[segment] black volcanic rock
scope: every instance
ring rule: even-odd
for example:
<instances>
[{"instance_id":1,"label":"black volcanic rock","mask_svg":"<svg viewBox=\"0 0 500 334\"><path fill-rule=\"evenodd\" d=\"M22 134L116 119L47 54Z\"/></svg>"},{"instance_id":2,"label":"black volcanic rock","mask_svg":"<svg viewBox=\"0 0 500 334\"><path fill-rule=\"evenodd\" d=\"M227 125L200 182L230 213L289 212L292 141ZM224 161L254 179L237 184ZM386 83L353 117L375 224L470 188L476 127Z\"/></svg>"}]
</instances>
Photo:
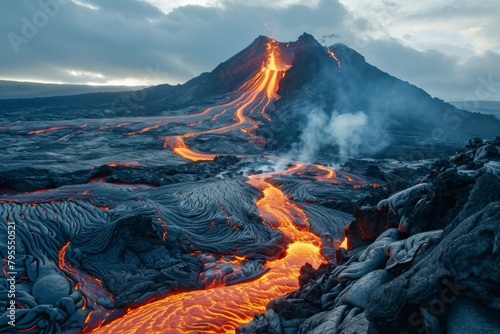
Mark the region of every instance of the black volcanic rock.
<instances>
[{"instance_id":1,"label":"black volcanic rock","mask_svg":"<svg viewBox=\"0 0 500 334\"><path fill-rule=\"evenodd\" d=\"M338 109L346 108L363 110L369 114L377 113L388 121L388 129L404 129L408 131L414 130L428 132L434 130L438 133L460 133L471 136L475 133L485 136L496 136L499 126L498 120L493 117L476 113L469 113L454 107L437 98L433 98L422 89L404 81L398 79L382 71L366 62L364 57L354 50L343 44L336 44L329 48L335 52L342 65L342 75L335 88L337 96L348 98L335 106Z\"/></svg>"},{"instance_id":2,"label":"black volcanic rock","mask_svg":"<svg viewBox=\"0 0 500 334\"><path fill-rule=\"evenodd\" d=\"M375 207L368 207L357 208L353 215L355 220L345 227L345 234L348 240L348 248L351 249L372 243L381 233L390 227L389 216L389 212L386 210L379 210Z\"/></svg>"},{"instance_id":3,"label":"black volcanic rock","mask_svg":"<svg viewBox=\"0 0 500 334\"><path fill-rule=\"evenodd\" d=\"M408 218L411 222L411 234L418 233L436 229L441 229L449 225L467 202L472 185L476 181L471 177L458 174L456 171L451 169L439 174L433 182L433 186L429 193L424 196L414 196L408 201L404 210L403 216Z\"/></svg>"},{"instance_id":4,"label":"black volcanic rock","mask_svg":"<svg viewBox=\"0 0 500 334\"><path fill-rule=\"evenodd\" d=\"M207 75L202 85L199 86L193 94L198 97L204 97L232 92L237 89L245 82L253 76L260 70L267 59L266 49L266 45L271 40L267 37L263 36L259 36L246 48L234 56L219 65L211 72Z\"/></svg>"},{"instance_id":5,"label":"black volcanic rock","mask_svg":"<svg viewBox=\"0 0 500 334\"><path fill-rule=\"evenodd\" d=\"M489 169L480 169L472 173L467 168L479 152L495 152L487 147L498 146L498 138L493 141L475 141L467 146L467 151L459 151L454 157L436 162L433 169L422 181L429 182L415 185L392 195L377 205L382 211L366 207L355 213L356 220L345 229L351 233L353 249L344 253L345 263L319 268L316 273L307 267L307 282L303 280L299 289L269 304L273 311L255 318L259 319L241 327L245 333L385 333L496 333L500 331L498 316L500 309L500 270L498 265L500 229L500 179ZM390 229L377 236L387 225L387 210L400 220L399 230ZM311 290L320 302L320 308L313 302L306 311L304 300ZM500 156L488 153L485 164L499 163ZM369 246L361 245L360 240L364 235ZM316 312L304 320L311 311ZM374 242L369 244L371 238L376 238Z\"/></svg>"},{"instance_id":6,"label":"black volcanic rock","mask_svg":"<svg viewBox=\"0 0 500 334\"><path fill-rule=\"evenodd\" d=\"M296 42L290 43L289 48L286 52L293 52L293 57L291 61L291 68L287 71L285 76L280 82L278 93L283 99L285 99L296 94L313 81L320 76L323 70L330 70L338 65L333 66L329 55L325 52L325 48L316 41L313 36L305 33L300 36Z\"/></svg>"},{"instance_id":7,"label":"black volcanic rock","mask_svg":"<svg viewBox=\"0 0 500 334\"><path fill-rule=\"evenodd\" d=\"M366 315L369 320L380 325L389 324L399 320L402 312L407 304L419 304L426 308L437 307L432 305L434 299L444 298L440 292L447 289L457 297L462 296L475 300L498 312L498 293L500 278L500 272L492 268L498 256L498 248L494 246L499 230L497 224L500 218L500 203L496 202L490 204L482 211L465 220L440 242L438 246L425 258L421 258L419 262L409 271L387 284L372 294L367 309ZM443 305L451 303L450 299L440 301Z\"/></svg>"}]
</instances>

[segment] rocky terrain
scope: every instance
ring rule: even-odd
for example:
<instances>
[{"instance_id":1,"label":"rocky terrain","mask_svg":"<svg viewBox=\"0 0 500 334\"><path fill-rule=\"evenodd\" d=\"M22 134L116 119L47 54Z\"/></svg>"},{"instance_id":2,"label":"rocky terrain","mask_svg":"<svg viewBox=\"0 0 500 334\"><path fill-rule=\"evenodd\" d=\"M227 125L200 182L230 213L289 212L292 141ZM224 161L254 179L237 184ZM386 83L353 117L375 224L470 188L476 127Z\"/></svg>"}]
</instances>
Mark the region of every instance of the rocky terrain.
<instances>
[{"instance_id":1,"label":"rocky terrain","mask_svg":"<svg viewBox=\"0 0 500 334\"><path fill-rule=\"evenodd\" d=\"M239 333L494 333L500 332L499 310L500 274L499 260L500 214L500 136L493 141L471 140L467 146L448 159L435 162L429 173L408 183L406 189L397 191L376 203L359 208L354 215L356 219L345 228L348 239L347 249L339 248L336 253L336 263L322 266L315 271L310 265L303 266L299 280L301 288L269 303L265 314L258 315L251 323L238 329Z\"/></svg>"}]
</instances>

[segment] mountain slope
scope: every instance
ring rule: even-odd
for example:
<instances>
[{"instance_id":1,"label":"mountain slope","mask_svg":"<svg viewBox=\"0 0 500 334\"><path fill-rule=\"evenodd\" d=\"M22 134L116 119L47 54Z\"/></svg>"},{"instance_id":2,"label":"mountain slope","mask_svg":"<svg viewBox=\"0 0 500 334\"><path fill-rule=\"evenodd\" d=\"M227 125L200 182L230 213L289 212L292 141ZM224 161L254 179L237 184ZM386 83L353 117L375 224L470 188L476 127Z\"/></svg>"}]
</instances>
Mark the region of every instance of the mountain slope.
<instances>
[{"instance_id":1,"label":"mountain slope","mask_svg":"<svg viewBox=\"0 0 500 334\"><path fill-rule=\"evenodd\" d=\"M293 110L295 105L300 104L302 108L320 107L330 113L351 113L361 111L385 123L384 130L431 132L471 136L492 136L497 134L500 127L500 123L492 117L463 111L437 98L433 98L423 90L409 83L398 79L382 71L366 62L364 57L344 44L336 44L329 48L335 55L341 65L341 70L337 61L321 50L321 46L309 34L300 37L308 40L308 48L297 53L293 64L280 84L279 94L283 97L278 103L277 110ZM283 115L284 120L297 115Z\"/></svg>"},{"instance_id":2,"label":"mountain slope","mask_svg":"<svg viewBox=\"0 0 500 334\"><path fill-rule=\"evenodd\" d=\"M481 136L495 136L500 128L500 121L491 116L463 111L437 98L433 98L422 89L394 77L367 63L362 55L343 44L336 44L327 49L318 43L312 36L305 33L295 42L277 43L284 62L289 66L279 84L278 94L281 98L271 109L272 122L266 122L259 128L262 134L273 139L278 147L290 145L290 138L297 138L302 131L310 110L320 108L330 117L340 114L363 112L379 131L419 132L421 137L451 135L460 137ZM30 118L50 119L53 112L63 119L92 117L97 118L124 116L151 116L164 114L190 106L213 105L227 94L238 90L250 78L261 69L266 57L266 47L271 39L260 35L247 48L215 68L212 72L203 74L181 85L160 85L133 92L88 94L82 95L34 99L10 100L0 100L0 109L7 111L0 116L9 121L20 121L26 118L26 110L31 113ZM282 133L284 128L289 129L288 133Z\"/></svg>"}]
</instances>

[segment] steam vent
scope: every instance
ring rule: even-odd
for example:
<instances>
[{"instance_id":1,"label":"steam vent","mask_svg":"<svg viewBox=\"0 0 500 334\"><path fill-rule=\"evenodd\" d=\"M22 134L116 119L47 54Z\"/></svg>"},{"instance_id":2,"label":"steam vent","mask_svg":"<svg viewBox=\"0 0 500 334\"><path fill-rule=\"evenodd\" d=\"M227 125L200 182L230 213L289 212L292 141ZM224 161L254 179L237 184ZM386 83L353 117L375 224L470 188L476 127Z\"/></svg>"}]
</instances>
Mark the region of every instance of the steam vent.
<instances>
[{"instance_id":1,"label":"steam vent","mask_svg":"<svg viewBox=\"0 0 500 334\"><path fill-rule=\"evenodd\" d=\"M135 92L91 94L34 99L0 100L0 140L2 148L0 171L0 235L15 235L15 258L8 238L0 239L0 250L4 260L0 308L0 333L284 333L500 333L500 137L500 120L490 116L459 109L370 65L361 54L345 45L323 46L305 32L297 41L284 43L261 35L246 48L211 71L178 86L163 84ZM9 294L15 290L15 303L11 307ZM435 141L436 128L445 140ZM15 306L15 327L10 321Z\"/></svg>"}]
</instances>

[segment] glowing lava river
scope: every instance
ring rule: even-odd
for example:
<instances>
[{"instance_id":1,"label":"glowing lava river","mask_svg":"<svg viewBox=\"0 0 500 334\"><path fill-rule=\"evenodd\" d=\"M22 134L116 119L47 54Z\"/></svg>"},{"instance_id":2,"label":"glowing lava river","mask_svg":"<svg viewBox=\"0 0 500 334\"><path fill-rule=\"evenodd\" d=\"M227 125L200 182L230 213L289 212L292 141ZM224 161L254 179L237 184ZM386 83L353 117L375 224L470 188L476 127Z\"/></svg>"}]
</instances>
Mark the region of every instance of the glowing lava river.
<instances>
[{"instance_id":1,"label":"glowing lava river","mask_svg":"<svg viewBox=\"0 0 500 334\"><path fill-rule=\"evenodd\" d=\"M284 257L266 264L269 271L260 277L252 281L236 285L216 287L206 290L176 294L130 311L123 317L100 329L96 333L153 333L157 332L168 333L182 332L199 333L231 333L239 326L250 321L256 313L265 312L265 307L268 302L293 290L298 287L297 279L300 269L307 261L315 267L324 262L319 252L320 240L316 235L308 231L307 218L300 208L290 203L280 190L264 180L256 178L250 178L249 183L262 188L264 192L264 196L256 202L264 223L280 230L292 240Z\"/></svg>"},{"instance_id":2,"label":"glowing lava river","mask_svg":"<svg viewBox=\"0 0 500 334\"><path fill-rule=\"evenodd\" d=\"M37 122L0 128L0 132L34 145L34 138L39 138L33 157L45 162L48 171L62 169L63 174L49 177L45 185L39 173L18 189L4 188L0 203L0 216L18 225L19 251L26 253L17 269L22 275L17 284L24 284L33 297L20 299L19 328L28 333L42 332L51 333L80 330L84 332L109 333L229 333L265 311L270 301L297 289L301 267L308 263L315 267L323 263L331 263L343 237L344 228L353 217L332 207L337 203L349 202L364 196L377 185L357 176L319 164L292 162L282 169L271 167L283 159L264 155L265 138L257 135L259 127L272 119L273 106L281 98L278 94L280 83L292 66L292 46L266 38L262 46L264 52L261 67L246 78L243 83L212 106L189 113L173 115ZM45 143L54 149L45 160L35 151ZM325 50L325 57L340 69L340 63L331 50ZM115 155L101 154L109 147L124 148ZM82 161L89 162L82 171ZM165 161L173 162L165 168Z\"/></svg>"},{"instance_id":3,"label":"glowing lava river","mask_svg":"<svg viewBox=\"0 0 500 334\"><path fill-rule=\"evenodd\" d=\"M318 247L304 242L297 242L290 245L286 257L269 264L270 271L266 274L255 280L242 284L177 294L149 304L130 311L123 317L116 320L112 323L94 332L98 333L234 333L235 328L252 320L255 314L265 312L265 307L270 300L294 290L298 287L297 279L299 271L306 258L315 266L321 263Z\"/></svg>"}]
</instances>

